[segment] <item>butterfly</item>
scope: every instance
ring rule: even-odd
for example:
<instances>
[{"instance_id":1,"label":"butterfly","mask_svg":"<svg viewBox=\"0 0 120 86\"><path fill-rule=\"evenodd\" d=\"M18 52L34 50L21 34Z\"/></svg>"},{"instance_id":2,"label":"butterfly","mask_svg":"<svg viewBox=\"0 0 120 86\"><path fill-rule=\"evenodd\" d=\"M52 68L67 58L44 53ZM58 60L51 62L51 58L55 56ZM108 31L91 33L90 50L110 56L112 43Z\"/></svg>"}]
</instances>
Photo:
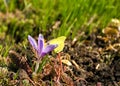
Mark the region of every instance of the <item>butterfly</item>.
<instances>
[{"instance_id":1,"label":"butterfly","mask_svg":"<svg viewBox=\"0 0 120 86\"><path fill-rule=\"evenodd\" d=\"M57 44L59 46L53 50L57 53L58 53L62 51L64 47L64 43L66 38L65 36L60 36L60 37L53 39L48 42L50 44Z\"/></svg>"}]
</instances>

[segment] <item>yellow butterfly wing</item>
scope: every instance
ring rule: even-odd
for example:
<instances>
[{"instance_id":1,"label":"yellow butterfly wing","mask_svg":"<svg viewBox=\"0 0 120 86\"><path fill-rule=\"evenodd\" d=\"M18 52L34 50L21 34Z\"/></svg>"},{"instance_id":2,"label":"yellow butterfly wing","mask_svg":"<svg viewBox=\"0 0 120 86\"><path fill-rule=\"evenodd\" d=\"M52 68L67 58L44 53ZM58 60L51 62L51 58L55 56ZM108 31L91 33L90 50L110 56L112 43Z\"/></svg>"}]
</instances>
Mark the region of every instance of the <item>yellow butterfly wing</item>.
<instances>
[{"instance_id":1,"label":"yellow butterfly wing","mask_svg":"<svg viewBox=\"0 0 120 86\"><path fill-rule=\"evenodd\" d=\"M53 39L49 41L49 44L58 44L58 47L53 50L57 53L58 53L62 51L64 47L64 42L66 38L65 36L60 36L60 37Z\"/></svg>"}]
</instances>

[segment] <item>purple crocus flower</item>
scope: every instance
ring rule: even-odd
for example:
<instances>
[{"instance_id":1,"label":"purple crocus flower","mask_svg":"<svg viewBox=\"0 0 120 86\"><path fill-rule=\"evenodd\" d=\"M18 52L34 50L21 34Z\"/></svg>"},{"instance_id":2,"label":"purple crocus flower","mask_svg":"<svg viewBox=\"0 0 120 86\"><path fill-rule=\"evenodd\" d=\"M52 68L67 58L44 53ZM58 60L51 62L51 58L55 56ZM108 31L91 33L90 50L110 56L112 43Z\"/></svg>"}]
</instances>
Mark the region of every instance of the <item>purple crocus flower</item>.
<instances>
[{"instance_id":1,"label":"purple crocus flower","mask_svg":"<svg viewBox=\"0 0 120 86\"><path fill-rule=\"evenodd\" d=\"M28 39L30 43L37 53L38 57L38 59L42 58L43 57L51 51L55 49L58 45L56 44L50 44L45 46L44 41L43 35L41 34L39 34L38 43L36 42L34 38L33 38L29 35L28 34Z\"/></svg>"}]
</instances>

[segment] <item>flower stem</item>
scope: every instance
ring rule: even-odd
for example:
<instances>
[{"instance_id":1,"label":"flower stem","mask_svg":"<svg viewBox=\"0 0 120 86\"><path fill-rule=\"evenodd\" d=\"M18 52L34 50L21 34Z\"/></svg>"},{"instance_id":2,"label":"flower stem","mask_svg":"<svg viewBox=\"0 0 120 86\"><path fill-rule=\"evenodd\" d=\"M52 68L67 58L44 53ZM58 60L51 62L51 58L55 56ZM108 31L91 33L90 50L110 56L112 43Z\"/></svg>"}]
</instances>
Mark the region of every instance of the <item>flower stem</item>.
<instances>
[{"instance_id":1,"label":"flower stem","mask_svg":"<svg viewBox=\"0 0 120 86\"><path fill-rule=\"evenodd\" d=\"M35 73L37 73L39 66L39 62L36 62L35 69Z\"/></svg>"}]
</instances>

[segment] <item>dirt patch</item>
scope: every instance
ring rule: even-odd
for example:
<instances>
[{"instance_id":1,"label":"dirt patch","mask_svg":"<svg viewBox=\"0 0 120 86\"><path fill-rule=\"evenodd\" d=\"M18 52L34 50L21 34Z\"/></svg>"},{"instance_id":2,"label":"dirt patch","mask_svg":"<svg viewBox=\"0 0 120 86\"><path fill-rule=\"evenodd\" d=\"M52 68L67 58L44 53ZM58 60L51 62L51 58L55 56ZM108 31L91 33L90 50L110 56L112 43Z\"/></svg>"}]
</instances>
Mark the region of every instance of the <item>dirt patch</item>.
<instances>
[{"instance_id":1,"label":"dirt patch","mask_svg":"<svg viewBox=\"0 0 120 86\"><path fill-rule=\"evenodd\" d=\"M11 86L17 85L20 86L70 86L119 86L120 84L120 67L119 69L120 63L120 39L119 30L112 27L113 26L107 26L103 31L103 33L95 32L89 35L88 37L84 34L84 38L86 36L87 38L80 42L78 37L83 36L83 35L80 35L73 40L66 39L65 46L63 52L56 54L52 53L52 52L48 55L47 62L43 67L40 73L37 74L37 75L33 73L33 69L35 60L36 60L31 48L28 44L25 49L21 44L19 46L18 44L14 46L14 48L9 51L9 56L5 59L0 58L0 63L4 61L4 63L0 68L1 73L0 76L1 81L0 82L1 85L6 86L4 85Z\"/></svg>"},{"instance_id":2,"label":"dirt patch","mask_svg":"<svg viewBox=\"0 0 120 86\"><path fill-rule=\"evenodd\" d=\"M36 78L31 77L32 72L31 67L32 69L31 64L33 64L34 63L30 60L33 59L33 55L34 56L30 48L27 49L29 50L25 50L21 47L16 47L16 48L10 57L13 58L15 58L11 61L18 65L13 67L16 67L14 68L9 67L12 69L10 71L16 70L16 69L20 71L21 70L25 72L23 73L19 72L19 76L18 76L17 80L12 80L13 78L14 73L18 71L16 71L12 72L9 77L15 84L19 84L19 85L23 83L22 81L24 80L28 81L30 85L34 85L36 86L43 85L47 86L51 85L56 86L118 86L120 85L119 80L120 82L120 68L119 70L120 62L120 43L119 45L120 38L118 37L117 39L113 40L108 40L107 36L98 35L98 33L96 36L96 33L92 33L88 38L80 43L81 42L76 42L73 46L72 41L68 40L66 41L65 46L63 52L59 55L54 55L53 57L52 53L51 53L49 61L44 67L42 70L42 72L37 75ZM27 60L24 59L25 55L26 56L30 58L26 58ZM65 60L66 62L61 63L62 60ZM22 78L20 78L24 76L22 75L26 75L26 77ZM61 59L61 60L59 59L60 57ZM106 40L107 38L107 42Z\"/></svg>"}]
</instances>

